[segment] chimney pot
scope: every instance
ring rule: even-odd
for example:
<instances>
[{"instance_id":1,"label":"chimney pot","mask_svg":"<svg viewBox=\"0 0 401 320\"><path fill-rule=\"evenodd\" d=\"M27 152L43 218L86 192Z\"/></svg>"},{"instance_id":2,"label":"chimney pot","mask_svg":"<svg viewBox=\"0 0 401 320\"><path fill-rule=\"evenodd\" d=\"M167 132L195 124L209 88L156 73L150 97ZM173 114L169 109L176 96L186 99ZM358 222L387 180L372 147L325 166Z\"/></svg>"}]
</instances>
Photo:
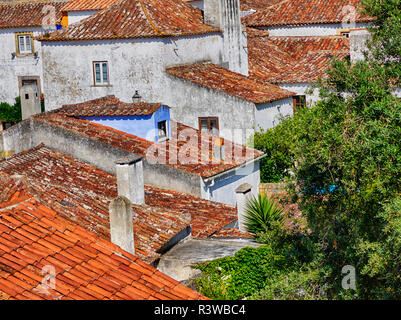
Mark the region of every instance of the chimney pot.
<instances>
[{"instance_id":1,"label":"chimney pot","mask_svg":"<svg viewBox=\"0 0 401 320\"><path fill-rule=\"evenodd\" d=\"M252 195L252 187L249 183L245 183L241 185L235 190L236 194L236 202L237 206L238 222L239 230L244 232L248 231L245 225L245 212L246 206L248 202Z\"/></svg>"},{"instance_id":2,"label":"chimney pot","mask_svg":"<svg viewBox=\"0 0 401 320\"><path fill-rule=\"evenodd\" d=\"M133 225L132 208L132 204L127 198L122 196L119 196L112 200L109 206L110 228L111 242L117 245L123 249L131 253L131 254L135 254L134 239Z\"/></svg>"},{"instance_id":3,"label":"chimney pot","mask_svg":"<svg viewBox=\"0 0 401 320\"><path fill-rule=\"evenodd\" d=\"M118 195L126 197L131 202L136 205L141 205L145 204L144 182L143 169L143 157L134 154L120 159L116 163L116 171L117 181Z\"/></svg>"}]
</instances>

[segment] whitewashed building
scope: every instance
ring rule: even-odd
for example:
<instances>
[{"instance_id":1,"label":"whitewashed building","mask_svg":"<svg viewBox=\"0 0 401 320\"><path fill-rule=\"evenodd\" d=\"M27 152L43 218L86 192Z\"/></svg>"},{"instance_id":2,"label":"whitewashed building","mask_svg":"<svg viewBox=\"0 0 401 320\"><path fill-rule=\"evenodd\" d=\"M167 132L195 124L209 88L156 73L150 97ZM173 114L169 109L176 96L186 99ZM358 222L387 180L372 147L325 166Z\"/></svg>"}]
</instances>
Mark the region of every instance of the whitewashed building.
<instances>
[{"instance_id":1,"label":"whitewashed building","mask_svg":"<svg viewBox=\"0 0 401 320\"><path fill-rule=\"evenodd\" d=\"M257 80L248 77L248 58L246 34L240 21L240 13L239 1L215 0L204 0L204 13L199 9L180 1L170 0L159 2L154 0L138 1L126 1L114 3L97 13L71 24L70 11L68 11L68 26L53 33L48 37L40 37L44 59L44 88L47 99L46 107L49 111L66 103L78 102L112 94L125 101L130 101L136 92L144 101L167 103L172 109L172 118L199 129L206 125L212 132L216 127L210 119L217 119L217 128L223 133L232 129L254 130L260 127L267 128L283 114L288 114L292 112L291 98L294 93L269 84L262 85ZM203 63L220 71L219 86L210 86L207 79L198 84L167 71L182 66L196 67ZM229 77L235 77L238 83L234 84L227 90L221 90L225 83L229 83ZM65 6L63 10L74 10L78 13L79 5L73 7L74 0ZM88 7L84 6L81 10L88 12Z\"/></svg>"},{"instance_id":2,"label":"whitewashed building","mask_svg":"<svg viewBox=\"0 0 401 320\"><path fill-rule=\"evenodd\" d=\"M33 2L6 2L0 3L0 102L6 102L13 105L16 97L20 96L20 91L23 86L27 84L36 86L39 96L43 91L43 82L42 55L40 42L36 41L34 38L47 32L54 31L61 16L60 9L66 3L62 1L54 2L43 2L39 1Z\"/></svg>"}]
</instances>

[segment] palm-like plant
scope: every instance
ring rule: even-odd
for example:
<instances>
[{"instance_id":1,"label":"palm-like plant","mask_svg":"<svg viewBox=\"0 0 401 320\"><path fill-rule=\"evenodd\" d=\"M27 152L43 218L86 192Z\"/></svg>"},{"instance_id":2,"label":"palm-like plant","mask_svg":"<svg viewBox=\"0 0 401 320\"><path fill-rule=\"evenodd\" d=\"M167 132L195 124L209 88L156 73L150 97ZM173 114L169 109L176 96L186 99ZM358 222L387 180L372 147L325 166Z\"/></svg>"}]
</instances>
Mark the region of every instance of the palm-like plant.
<instances>
[{"instance_id":1,"label":"palm-like plant","mask_svg":"<svg viewBox=\"0 0 401 320\"><path fill-rule=\"evenodd\" d=\"M273 199L269 198L264 194L258 194L258 197L252 196L254 197L250 198L245 207L245 215L244 219L245 225L247 229L250 233L256 234L260 232L265 232L271 229L272 222L277 222L283 224L284 219L282 214L283 210L281 206Z\"/></svg>"}]
</instances>

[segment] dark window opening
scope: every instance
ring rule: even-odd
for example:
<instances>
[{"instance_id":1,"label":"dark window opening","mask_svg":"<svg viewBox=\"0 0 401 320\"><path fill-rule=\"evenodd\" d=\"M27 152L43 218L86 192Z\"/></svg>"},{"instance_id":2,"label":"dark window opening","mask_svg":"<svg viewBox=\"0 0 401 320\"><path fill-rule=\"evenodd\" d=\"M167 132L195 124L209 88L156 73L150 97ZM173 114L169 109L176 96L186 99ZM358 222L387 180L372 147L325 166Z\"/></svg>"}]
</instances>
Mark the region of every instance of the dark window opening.
<instances>
[{"instance_id":1,"label":"dark window opening","mask_svg":"<svg viewBox=\"0 0 401 320\"><path fill-rule=\"evenodd\" d=\"M218 135L219 128L219 124L218 117L200 117L199 120L199 128L201 131L202 132L206 132L214 135Z\"/></svg>"},{"instance_id":2,"label":"dark window opening","mask_svg":"<svg viewBox=\"0 0 401 320\"><path fill-rule=\"evenodd\" d=\"M304 95L300 95L298 96L294 96L293 99L293 108L294 114L298 109L306 107L306 96Z\"/></svg>"},{"instance_id":3,"label":"dark window opening","mask_svg":"<svg viewBox=\"0 0 401 320\"><path fill-rule=\"evenodd\" d=\"M25 99L29 99L29 94L26 93L25 95Z\"/></svg>"},{"instance_id":4,"label":"dark window opening","mask_svg":"<svg viewBox=\"0 0 401 320\"><path fill-rule=\"evenodd\" d=\"M158 122L158 138L161 139L167 138L167 121L166 120Z\"/></svg>"}]
</instances>

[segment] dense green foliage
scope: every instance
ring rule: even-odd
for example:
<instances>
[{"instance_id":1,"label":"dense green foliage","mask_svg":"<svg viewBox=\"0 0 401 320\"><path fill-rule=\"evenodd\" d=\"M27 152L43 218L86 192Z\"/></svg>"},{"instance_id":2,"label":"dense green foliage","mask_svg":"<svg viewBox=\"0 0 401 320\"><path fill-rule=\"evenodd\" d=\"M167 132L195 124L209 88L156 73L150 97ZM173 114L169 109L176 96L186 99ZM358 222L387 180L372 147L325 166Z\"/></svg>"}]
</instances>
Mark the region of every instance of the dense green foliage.
<instances>
[{"instance_id":1,"label":"dense green foliage","mask_svg":"<svg viewBox=\"0 0 401 320\"><path fill-rule=\"evenodd\" d=\"M289 169L293 164L293 158L287 145L283 141L280 130L283 127L279 124L274 130L268 128L266 131L256 132L253 138L253 147L264 152L267 156L260 161L260 170L261 182L265 183L270 182L279 182L289 175Z\"/></svg>"},{"instance_id":2,"label":"dense green foliage","mask_svg":"<svg viewBox=\"0 0 401 320\"><path fill-rule=\"evenodd\" d=\"M244 218L247 231L251 233L256 234L260 232L265 232L271 229L271 225L274 221L279 223L283 223L283 210L274 199L270 199L264 194L259 194L257 198L253 197L249 200L245 207L245 216Z\"/></svg>"},{"instance_id":3,"label":"dense green foliage","mask_svg":"<svg viewBox=\"0 0 401 320\"><path fill-rule=\"evenodd\" d=\"M394 84L400 83L401 67L401 2L397 0L363 0L367 13L377 17L377 22L371 30L372 36L370 43L371 54L367 55L365 60L352 65L347 61L334 60L327 79L319 83L321 100L316 106L300 110L293 118L285 118L276 128L256 136L255 140L261 143L260 150L269 150L273 163L267 163L267 172L279 168L277 177L270 173L269 178L286 177L288 170L292 173L288 191L306 219L308 232L286 232L275 222L267 232L258 234L258 241L267 244L281 259L276 271L264 281L265 288L255 287L249 298L263 299L401 299L401 202L401 101L393 95ZM342 288L343 275L341 269L347 265L353 266L356 271L356 290ZM291 159L282 169L282 159Z\"/></svg>"},{"instance_id":4,"label":"dense green foliage","mask_svg":"<svg viewBox=\"0 0 401 320\"><path fill-rule=\"evenodd\" d=\"M20 98L18 97L17 96L15 104L12 106L6 103L0 103L0 119L5 122L9 122L13 124L17 123L17 122L21 121L22 118L21 113L21 109Z\"/></svg>"},{"instance_id":5,"label":"dense green foliage","mask_svg":"<svg viewBox=\"0 0 401 320\"><path fill-rule=\"evenodd\" d=\"M196 279L198 290L209 297L215 299L242 299L265 287L268 280L272 278L285 269L282 257L274 254L272 249L268 246L261 246L258 248L245 248L240 250L232 257L228 257L214 260L197 266L204 274L202 278Z\"/></svg>"},{"instance_id":6,"label":"dense green foliage","mask_svg":"<svg viewBox=\"0 0 401 320\"><path fill-rule=\"evenodd\" d=\"M16 124L22 120L21 107L21 102L20 97L16 97L15 100L15 104L11 106L10 104L4 102L0 103L0 119L5 122L8 122L12 124ZM41 111L44 112L45 110L44 100L42 96L41 101Z\"/></svg>"}]
</instances>

